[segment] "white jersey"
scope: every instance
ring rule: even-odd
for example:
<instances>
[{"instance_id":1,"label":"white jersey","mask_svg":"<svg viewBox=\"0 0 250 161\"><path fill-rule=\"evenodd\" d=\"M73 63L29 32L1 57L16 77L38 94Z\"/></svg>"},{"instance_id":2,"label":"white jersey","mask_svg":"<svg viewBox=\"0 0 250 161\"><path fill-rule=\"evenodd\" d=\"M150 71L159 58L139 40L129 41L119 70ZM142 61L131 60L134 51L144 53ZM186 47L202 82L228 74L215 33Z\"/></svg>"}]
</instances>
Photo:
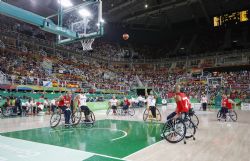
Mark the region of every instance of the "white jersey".
<instances>
[{"instance_id":1,"label":"white jersey","mask_svg":"<svg viewBox=\"0 0 250 161\"><path fill-rule=\"evenodd\" d=\"M156 98L155 100L154 96L149 95L147 99L148 106L156 106Z\"/></svg>"},{"instance_id":2,"label":"white jersey","mask_svg":"<svg viewBox=\"0 0 250 161\"><path fill-rule=\"evenodd\" d=\"M207 97L205 96L204 95L201 99L201 103L207 103Z\"/></svg>"},{"instance_id":3,"label":"white jersey","mask_svg":"<svg viewBox=\"0 0 250 161\"><path fill-rule=\"evenodd\" d=\"M109 101L111 106L117 106L117 104L118 100L116 99L110 99Z\"/></svg>"},{"instance_id":4,"label":"white jersey","mask_svg":"<svg viewBox=\"0 0 250 161\"><path fill-rule=\"evenodd\" d=\"M143 97L139 96L137 99L139 100L137 101L143 101L144 100Z\"/></svg>"},{"instance_id":5,"label":"white jersey","mask_svg":"<svg viewBox=\"0 0 250 161\"><path fill-rule=\"evenodd\" d=\"M81 107L82 106L86 106L87 105L86 101L87 103L87 99L86 95L80 94L79 97L79 106Z\"/></svg>"},{"instance_id":6,"label":"white jersey","mask_svg":"<svg viewBox=\"0 0 250 161\"><path fill-rule=\"evenodd\" d=\"M50 105L56 105L56 101L57 100L53 99L50 101Z\"/></svg>"}]
</instances>

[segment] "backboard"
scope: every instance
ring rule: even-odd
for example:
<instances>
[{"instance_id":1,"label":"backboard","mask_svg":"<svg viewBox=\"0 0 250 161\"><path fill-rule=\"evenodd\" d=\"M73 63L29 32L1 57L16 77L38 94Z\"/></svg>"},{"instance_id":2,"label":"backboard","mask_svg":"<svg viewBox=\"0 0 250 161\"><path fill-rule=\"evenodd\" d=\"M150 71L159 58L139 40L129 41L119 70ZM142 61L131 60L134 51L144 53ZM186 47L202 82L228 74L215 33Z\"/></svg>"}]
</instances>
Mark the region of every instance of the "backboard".
<instances>
[{"instance_id":1,"label":"backboard","mask_svg":"<svg viewBox=\"0 0 250 161\"><path fill-rule=\"evenodd\" d=\"M83 49L86 50L92 50L91 46L95 38L103 35L103 24L104 22L102 18L102 1L100 0L86 0L82 3L72 7L66 8L62 3L63 0L58 0L59 6L58 13L50 16L46 18L53 19L53 17L57 17L58 22L58 26L69 30L76 33L76 38L68 37L63 36L59 34L57 36L57 42L59 45L62 44L68 44L73 43L77 41L81 41L83 45ZM84 45L88 45L88 47L84 47Z\"/></svg>"}]
</instances>

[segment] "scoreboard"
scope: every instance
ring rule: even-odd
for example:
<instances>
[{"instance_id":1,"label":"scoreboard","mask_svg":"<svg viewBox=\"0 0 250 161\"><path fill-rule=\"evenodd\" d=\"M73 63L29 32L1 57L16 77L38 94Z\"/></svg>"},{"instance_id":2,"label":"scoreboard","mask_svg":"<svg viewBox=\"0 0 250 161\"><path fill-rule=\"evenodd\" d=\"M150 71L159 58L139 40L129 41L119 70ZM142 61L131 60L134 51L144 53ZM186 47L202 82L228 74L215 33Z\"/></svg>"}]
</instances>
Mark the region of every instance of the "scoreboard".
<instances>
[{"instance_id":1,"label":"scoreboard","mask_svg":"<svg viewBox=\"0 0 250 161\"><path fill-rule=\"evenodd\" d=\"M232 23L237 24L237 23L249 21L250 17L249 12L248 10L244 10L244 11L235 12L218 16L213 17L214 27L216 27L221 26L225 24Z\"/></svg>"}]
</instances>

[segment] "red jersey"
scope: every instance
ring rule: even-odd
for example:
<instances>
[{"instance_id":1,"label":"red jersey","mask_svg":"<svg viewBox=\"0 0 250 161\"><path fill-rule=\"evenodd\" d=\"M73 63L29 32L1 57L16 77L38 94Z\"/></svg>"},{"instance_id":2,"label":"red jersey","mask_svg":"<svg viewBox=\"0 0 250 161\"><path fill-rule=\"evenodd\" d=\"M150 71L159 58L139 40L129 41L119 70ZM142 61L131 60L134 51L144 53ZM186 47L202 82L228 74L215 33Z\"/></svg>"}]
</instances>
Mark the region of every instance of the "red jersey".
<instances>
[{"instance_id":1,"label":"red jersey","mask_svg":"<svg viewBox=\"0 0 250 161\"><path fill-rule=\"evenodd\" d=\"M226 106L228 109L232 109L232 103L228 102L230 101L228 99Z\"/></svg>"},{"instance_id":2,"label":"red jersey","mask_svg":"<svg viewBox=\"0 0 250 161\"><path fill-rule=\"evenodd\" d=\"M189 98L187 99L188 103L188 110L192 108L191 103Z\"/></svg>"},{"instance_id":3,"label":"red jersey","mask_svg":"<svg viewBox=\"0 0 250 161\"><path fill-rule=\"evenodd\" d=\"M61 100L59 101L58 106L61 106L59 107L70 105L71 99L70 95L69 97L67 96L63 96Z\"/></svg>"},{"instance_id":4,"label":"red jersey","mask_svg":"<svg viewBox=\"0 0 250 161\"><path fill-rule=\"evenodd\" d=\"M189 108L189 104L190 104L189 100L185 94L180 92L181 93L177 93L176 95L181 97L181 100L175 103L177 103L177 110L176 111L177 113L188 112Z\"/></svg>"},{"instance_id":5,"label":"red jersey","mask_svg":"<svg viewBox=\"0 0 250 161\"><path fill-rule=\"evenodd\" d=\"M221 104L222 107L227 107L228 101L228 99L227 98L223 98Z\"/></svg>"},{"instance_id":6,"label":"red jersey","mask_svg":"<svg viewBox=\"0 0 250 161\"><path fill-rule=\"evenodd\" d=\"M60 107L64 106L64 95L63 98L61 98L58 102L58 106Z\"/></svg>"},{"instance_id":7,"label":"red jersey","mask_svg":"<svg viewBox=\"0 0 250 161\"><path fill-rule=\"evenodd\" d=\"M124 100L124 105L130 106L130 103L128 99Z\"/></svg>"}]
</instances>

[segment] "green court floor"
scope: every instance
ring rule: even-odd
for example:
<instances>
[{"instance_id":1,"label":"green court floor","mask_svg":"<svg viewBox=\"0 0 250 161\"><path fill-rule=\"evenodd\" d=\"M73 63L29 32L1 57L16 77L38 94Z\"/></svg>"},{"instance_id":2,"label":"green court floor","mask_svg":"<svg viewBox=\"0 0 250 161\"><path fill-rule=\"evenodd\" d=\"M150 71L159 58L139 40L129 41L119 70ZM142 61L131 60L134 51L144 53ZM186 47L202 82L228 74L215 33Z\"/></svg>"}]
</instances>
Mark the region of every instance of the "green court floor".
<instances>
[{"instance_id":1,"label":"green court floor","mask_svg":"<svg viewBox=\"0 0 250 161\"><path fill-rule=\"evenodd\" d=\"M83 126L79 126L74 128L59 127L55 129L47 128L39 128L35 129L4 133L0 134L3 136L29 141L61 147L83 151L92 153L93 154L101 154L99 155L93 155L87 159L87 161L104 160L110 160L110 158L105 158L105 156L109 156L114 157L113 159L125 157L133 153L157 142L161 140L160 135L162 124L149 123L132 121L106 120L101 120L96 122L95 126L91 128L87 128Z\"/></svg>"}]
</instances>

